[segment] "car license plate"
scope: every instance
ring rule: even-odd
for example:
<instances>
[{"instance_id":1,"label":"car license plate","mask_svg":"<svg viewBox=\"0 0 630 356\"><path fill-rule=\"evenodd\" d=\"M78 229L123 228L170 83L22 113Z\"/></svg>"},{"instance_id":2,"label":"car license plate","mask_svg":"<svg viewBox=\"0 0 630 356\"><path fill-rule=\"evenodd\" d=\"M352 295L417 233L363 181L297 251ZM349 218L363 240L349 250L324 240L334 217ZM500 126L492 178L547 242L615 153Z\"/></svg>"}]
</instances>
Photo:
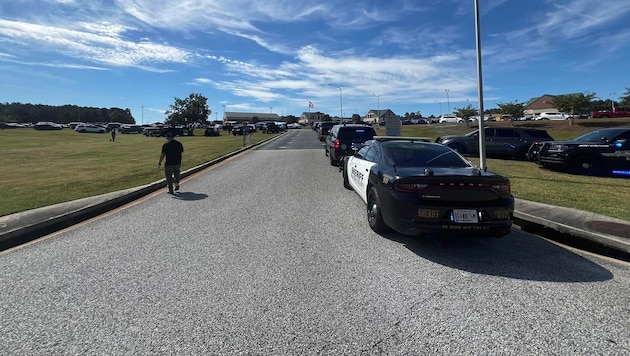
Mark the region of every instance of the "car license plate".
<instances>
[{"instance_id":1,"label":"car license plate","mask_svg":"<svg viewBox=\"0 0 630 356\"><path fill-rule=\"evenodd\" d=\"M453 210L454 222L459 223L478 223L478 215L476 210L462 209L455 209Z\"/></svg>"}]
</instances>

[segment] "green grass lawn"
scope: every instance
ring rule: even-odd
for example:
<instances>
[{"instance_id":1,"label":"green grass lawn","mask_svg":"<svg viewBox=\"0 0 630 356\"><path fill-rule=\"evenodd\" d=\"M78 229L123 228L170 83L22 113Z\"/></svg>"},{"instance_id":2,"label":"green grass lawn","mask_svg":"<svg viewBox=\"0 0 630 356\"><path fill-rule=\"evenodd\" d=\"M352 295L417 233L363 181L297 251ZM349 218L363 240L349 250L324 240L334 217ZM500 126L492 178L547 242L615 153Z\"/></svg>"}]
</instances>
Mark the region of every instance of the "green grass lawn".
<instances>
[{"instance_id":1,"label":"green grass lawn","mask_svg":"<svg viewBox=\"0 0 630 356\"><path fill-rule=\"evenodd\" d=\"M163 170L157 166L162 144L166 142L165 138L149 137L138 134L117 135L115 143L109 142L111 135L90 133L81 134L68 129L57 131L39 131L31 129L0 130L0 164L3 168L0 172L0 215L4 215L53 204L147 184L163 178ZM243 147L243 137L230 135L223 133L217 137L193 136L176 138L184 144L182 171L219 157ZM254 143L272 136L256 132L254 136Z\"/></svg>"},{"instance_id":2,"label":"green grass lawn","mask_svg":"<svg viewBox=\"0 0 630 356\"><path fill-rule=\"evenodd\" d=\"M57 131L38 131L30 129L0 130L0 164L3 168L0 172L0 216L53 204L147 184L163 178L163 171L157 167L161 146L166 140L140 135L117 135L115 143L109 142L110 134L80 134L68 129ZM630 194L630 179L589 177L559 173L540 168L535 163L509 160L487 159L488 170L507 176L511 179L513 195L517 198L584 210L623 219L630 220L630 212L627 208L627 198ZM178 138L185 148L182 170L187 169L212 160L242 147L242 136L232 136L222 132L223 136L215 137L194 136ZM599 127L630 126L630 120L607 119L577 120L572 127L565 121L528 122L517 122L512 124L546 129L556 139L570 139ZM464 124L452 125L430 125L402 126L402 136L419 136L435 138L442 135L463 134L475 129ZM255 143L270 136L258 132L253 135ZM378 134L385 135L385 128L377 128ZM510 125L506 121L489 125ZM473 162L478 163L478 158L470 157Z\"/></svg>"}]
</instances>

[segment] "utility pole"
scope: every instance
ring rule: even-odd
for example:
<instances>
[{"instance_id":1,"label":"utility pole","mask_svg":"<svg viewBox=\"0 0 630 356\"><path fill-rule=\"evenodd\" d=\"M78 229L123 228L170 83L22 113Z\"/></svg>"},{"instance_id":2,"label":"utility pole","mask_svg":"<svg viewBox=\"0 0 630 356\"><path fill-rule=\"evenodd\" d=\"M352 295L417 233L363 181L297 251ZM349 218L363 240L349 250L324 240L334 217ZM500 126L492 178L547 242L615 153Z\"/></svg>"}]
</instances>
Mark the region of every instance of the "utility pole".
<instances>
[{"instance_id":1,"label":"utility pole","mask_svg":"<svg viewBox=\"0 0 630 356\"><path fill-rule=\"evenodd\" d=\"M380 102L379 95L378 95L375 93L372 94L377 97L377 123L380 123Z\"/></svg>"},{"instance_id":2,"label":"utility pole","mask_svg":"<svg viewBox=\"0 0 630 356\"><path fill-rule=\"evenodd\" d=\"M336 86L331 84L328 85L333 86L334 86L338 88L339 89L340 97L340 119L343 124L343 107L342 92L342 88L340 86Z\"/></svg>"},{"instance_id":3,"label":"utility pole","mask_svg":"<svg viewBox=\"0 0 630 356\"><path fill-rule=\"evenodd\" d=\"M450 108L449 91L450 91L449 89L445 89L447 101L448 109L448 114L452 113L451 112Z\"/></svg>"}]
</instances>

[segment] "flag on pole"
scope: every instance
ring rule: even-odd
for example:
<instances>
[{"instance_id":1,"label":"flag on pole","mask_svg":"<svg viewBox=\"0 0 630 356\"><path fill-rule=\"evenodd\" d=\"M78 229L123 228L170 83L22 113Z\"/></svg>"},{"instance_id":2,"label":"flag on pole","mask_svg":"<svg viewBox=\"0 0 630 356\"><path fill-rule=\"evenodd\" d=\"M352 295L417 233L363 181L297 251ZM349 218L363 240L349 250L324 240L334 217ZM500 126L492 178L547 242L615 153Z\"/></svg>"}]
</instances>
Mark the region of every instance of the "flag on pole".
<instances>
[{"instance_id":1,"label":"flag on pole","mask_svg":"<svg viewBox=\"0 0 630 356\"><path fill-rule=\"evenodd\" d=\"M310 101L309 102L309 106L308 104L309 108L314 108L314 104Z\"/></svg>"}]
</instances>

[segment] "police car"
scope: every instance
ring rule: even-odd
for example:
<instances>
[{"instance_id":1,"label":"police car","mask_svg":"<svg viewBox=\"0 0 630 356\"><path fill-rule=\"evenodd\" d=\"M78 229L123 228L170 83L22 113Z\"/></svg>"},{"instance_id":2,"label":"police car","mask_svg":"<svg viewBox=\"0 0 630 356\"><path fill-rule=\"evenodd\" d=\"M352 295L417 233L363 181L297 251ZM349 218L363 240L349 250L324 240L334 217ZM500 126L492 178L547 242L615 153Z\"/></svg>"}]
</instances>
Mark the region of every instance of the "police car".
<instances>
[{"instance_id":1,"label":"police car","mask_svg":"<svg viewBox=\"0 0 630 356\"><path fill-rule=\"evenodd\" d=\"M630 177L630 128L624 127L608 128L595 130L569 141L554 141L541 142L531 146L530 151L536 152L536 162L543 167L575 174Z\"/></svg>"},{"instance_id":2,"label":"police car","mask_svg":"<svg viewBox=\"0 0 630 356\"><path fill-rule=\"evenodd\" d=\"M345 157L342 168L344 187L355 191L366 204L367 221L372 230L380 234L391 229L406 235L417 235L429 233L437 233L443 235L454 235L500 237L510 233L513 218L514 202L508 178L482 170L455 151L443 145L429 142L428 138L377 136L363 144L356 153Z\"/></svg>"}]
</instances>

